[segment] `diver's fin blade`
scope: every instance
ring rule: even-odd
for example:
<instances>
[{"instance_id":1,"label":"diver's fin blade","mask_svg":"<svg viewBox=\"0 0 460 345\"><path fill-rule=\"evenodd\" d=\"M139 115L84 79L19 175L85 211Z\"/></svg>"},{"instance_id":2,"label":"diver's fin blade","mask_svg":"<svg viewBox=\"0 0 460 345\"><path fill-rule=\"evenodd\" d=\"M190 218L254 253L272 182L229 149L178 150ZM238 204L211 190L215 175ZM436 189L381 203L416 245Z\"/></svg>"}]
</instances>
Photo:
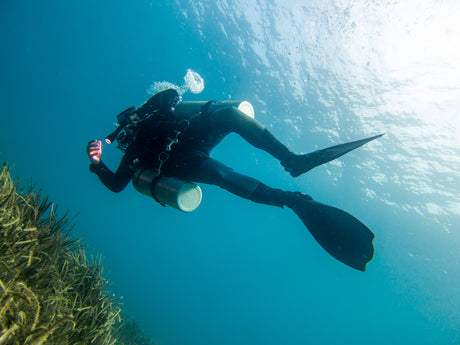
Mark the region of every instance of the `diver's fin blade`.
<instances>
[{"instance_id":1,"label":"diver's fin blade","mask_svg":"<svg viewBox=\"0 0 460 345\"><path fill-rule=\"evenodd\" d=\"M346 143L333 146L323 149L315 151L311 153L307 154L307 156L310 156L313 163L315 167L326 163L336 159L361 146L380 137L385 134L380 134L378 135L363 139Z\"/></svg>"},{"instance_id":2,"label":"diver's fin blade","mask_svg":"<svg viewBox=\"0 0 460 345\"><path fill-rule=\"evenodd\" d=\"M378 135L363 139L333 146L302 155L290 162L281 163L293 177L297 177L307 172L316 167L324 164L336 159L361 146L384 135L383 133Z\"/></svg>"},{"instance_id":3,"label":"diver's fin blade","mask_svg":"<svg viewBox=\"0 0 460 345\"><path fill-rule=\"evenodd\" d=\"M299 217L316 240L328 253L341 262L353 268L364 272L367 264L372 260L374 253L373 240L375 236L369 228L353 216L344 211L334 207L323 204L313 200L301 200L295 204L292 208Z\"/></svg>"}]
</instances>

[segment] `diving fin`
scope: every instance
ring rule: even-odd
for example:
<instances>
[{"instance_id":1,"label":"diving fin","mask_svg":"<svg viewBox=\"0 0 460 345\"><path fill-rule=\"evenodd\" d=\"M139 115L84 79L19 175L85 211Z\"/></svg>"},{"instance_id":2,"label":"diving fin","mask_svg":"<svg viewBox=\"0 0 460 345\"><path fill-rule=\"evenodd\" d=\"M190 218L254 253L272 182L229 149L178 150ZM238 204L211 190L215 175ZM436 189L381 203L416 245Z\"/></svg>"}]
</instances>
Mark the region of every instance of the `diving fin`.
<instances>
[{"instance_id":1,"label":"diving fin","mask_svg":"<svg viewBox=\"0 0 460 345\"><path fill-rule=\"evenodd\" d=\"M380 134L375 136L355 141L333 146L302 155L296 155L287 161L283 161L282 164L285 168L293 177L297 177L307 172L316 167L336 159L357 148L371 141L380 137L385 134Z\"/></svg>"},{"instance_id":2,"label":"diving fin","mask_svg":"<svg viewBox=\"0 0 460 345\"><path fill-rule=\"evenodd\" d=\"M293 203L289 206L299 217L315 239L328 253L341 262L353 268L364 272L367 264L372 260L374 253L373 240L375 236L367 226L354 217L343 210L314 201L311 197L298 192L296 197L297 201Z\"/></svg>"}]
</instances>

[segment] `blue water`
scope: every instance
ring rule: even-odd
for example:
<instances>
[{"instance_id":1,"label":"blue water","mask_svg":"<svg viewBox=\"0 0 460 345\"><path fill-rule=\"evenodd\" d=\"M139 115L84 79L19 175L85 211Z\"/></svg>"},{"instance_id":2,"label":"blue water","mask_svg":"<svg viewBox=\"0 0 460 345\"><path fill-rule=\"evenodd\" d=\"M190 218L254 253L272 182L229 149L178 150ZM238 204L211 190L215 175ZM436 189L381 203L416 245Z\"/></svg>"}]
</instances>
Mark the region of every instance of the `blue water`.
<instances>
[{"instance_id":1,"label":"blue water","mask_svg":"<svg viewBox=\"0 0 460 345\"><path fill-rule=\"evenodd\" d=\"M390 2L330 0L208 1L87 1L2 1L0 5L0 160L12 163L14 176L32 180L59 205L61 214L68 209L76 215L74 237L82 237L92 254L102 253L113 292L124 297L124 307L160 345L284 344L460 344L460 196L460 120L460 94L459 3L455 0L394 1ZM163 80L180 86L189 67L204 77L205 89L200 95L184 94L184 100L248 100L255 106L256 117L295 152L304 152L384 132L388 134L341 159L293 180L272 157L249 146L239 136L229 136L215 152L215 158L272 186L306 192L322 202L345 209L367 224L375 233L376 254L365 273L355 271L334 260L320 248L291 211L251 203L215 187L203 186L204 200L198 210L188 215L159 205L128 186L121 194L112 194L89 172L85 148L87 140L103 137L112 131L116 113L144 102L151 84ZM105 145L102 159L115 169L122 154L114 147Z\"/></svg>"}]
</instances>

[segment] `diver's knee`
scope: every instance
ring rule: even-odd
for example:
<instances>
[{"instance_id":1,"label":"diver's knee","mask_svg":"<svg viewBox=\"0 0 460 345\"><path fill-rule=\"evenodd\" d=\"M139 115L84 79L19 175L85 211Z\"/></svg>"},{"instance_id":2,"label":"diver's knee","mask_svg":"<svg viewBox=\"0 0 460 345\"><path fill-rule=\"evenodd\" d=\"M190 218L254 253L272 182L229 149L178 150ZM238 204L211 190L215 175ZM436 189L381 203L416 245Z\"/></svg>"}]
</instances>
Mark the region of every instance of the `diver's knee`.
<instances>
[{"instance_id":1,"label":"diver's knee","mask_svg":"<svg viewBox=\"0 0 460 345\"><path fill-rule=\"evenodd\" d=\"M221 184L228 179L233 171L234 170L217 161L213 159L207 159L201 163L200 168L200 174L202 178L206 180L210 183L217 184Z\"/></svg>"},{"instance_id":2,"label":"diver's knee","mask_svg":"<svg viewBox=\"0 0 460 345\"><path fill-rule=\"evenodd\" d=\"M208 159L200 165L202 183L203 182L216 185L242 197L249 199L252 194L259 184L260 182L252 178L236 172L231 168L213 159Z\"/></svg>"},{"instance_id":3,"label":"diver's knee","mask_svg":"<svg viewBox=\"0 0 460 345\"><path fill-rule=\"evenodd\" d=\"M221 127L225 128L229 132L234 132L244 136L249 133L260 133L264 131L265 127L261 123L254 119L248 116L236 108L234 107L230 107L226 108L217 110L214 114L213 121Z\"/></svg>"}]
</instances>

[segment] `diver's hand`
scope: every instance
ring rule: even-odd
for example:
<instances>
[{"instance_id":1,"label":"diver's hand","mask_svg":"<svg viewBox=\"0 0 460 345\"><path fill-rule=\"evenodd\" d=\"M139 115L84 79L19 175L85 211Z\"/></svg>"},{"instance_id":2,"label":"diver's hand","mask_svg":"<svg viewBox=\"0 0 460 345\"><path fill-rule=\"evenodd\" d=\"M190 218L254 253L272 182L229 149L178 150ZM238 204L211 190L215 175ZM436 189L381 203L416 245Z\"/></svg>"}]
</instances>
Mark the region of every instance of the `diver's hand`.
<instances>
[{"instance_id":1,"label":"diver's hand","mask_svg":"<svg viewBox=\"0 0 460 345\"><path fill-rule=\"evenodd\" d=\"M93 141L88 142L86 150L87 152L88 157L90 160L92 164L99 164L101 161L102 150L101 141L95 140L91 140Z\"/></svg>"}]
</instances>

